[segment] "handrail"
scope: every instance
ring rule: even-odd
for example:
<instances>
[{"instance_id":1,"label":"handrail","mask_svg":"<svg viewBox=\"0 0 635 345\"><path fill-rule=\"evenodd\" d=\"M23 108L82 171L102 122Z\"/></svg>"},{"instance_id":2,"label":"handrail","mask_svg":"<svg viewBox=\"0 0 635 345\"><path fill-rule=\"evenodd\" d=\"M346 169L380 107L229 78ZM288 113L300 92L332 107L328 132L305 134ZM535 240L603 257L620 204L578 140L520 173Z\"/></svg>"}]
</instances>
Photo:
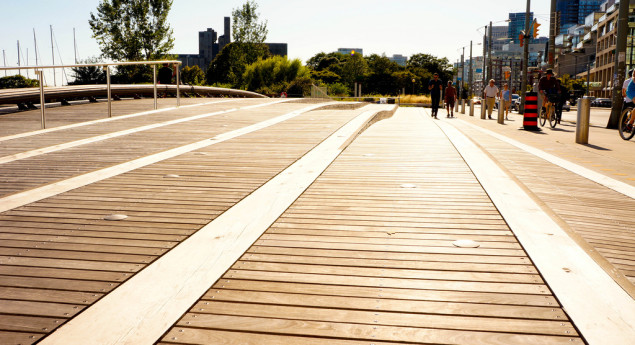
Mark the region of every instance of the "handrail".
<instances>
[{"instance_id":1,"label":"handrail","mask_svg":"<svg viewBox=\"0 0 635 345\"><path fill-rule=\"evenodd\" d=\"M183 62L176 60L158 60L156 61L132 61L105 63L80 64L62 65L23 66L18 66L0 67L0 71L5 70L12 70L31 69L35 70L36 74L39 78L40 87L41 117L42 129L46 129L45 110L45 102L43 82L43 69L69 68L78 67L100 67L104 68L106 74L108 107L108 117L112 117L110 71L110 66L133 65L153 65L154 101L154 109L158 109L157 96L157 82L156 65L165 64L181 65ZM178 67L176 69L176 73L177 109L180 105L180 71Z\"/></svg>"}]
</instances>

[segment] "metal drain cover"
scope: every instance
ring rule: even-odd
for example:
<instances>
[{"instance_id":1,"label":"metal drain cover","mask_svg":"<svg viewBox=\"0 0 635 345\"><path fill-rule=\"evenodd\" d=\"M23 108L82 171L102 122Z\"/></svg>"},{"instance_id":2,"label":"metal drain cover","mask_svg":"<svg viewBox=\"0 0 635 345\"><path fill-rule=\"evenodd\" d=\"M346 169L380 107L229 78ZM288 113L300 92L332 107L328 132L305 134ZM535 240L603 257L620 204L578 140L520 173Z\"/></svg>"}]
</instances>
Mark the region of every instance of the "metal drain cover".
<instances>
[{"instance_id":1,"label":"metal drain cover","mask_svg":"<svg viewBox=\"0 0 635 345\"><path fill-rule=\"evenodd\" d=\"M115 221L122 220L128 218L128 216L123 214L111 214L109 215L108 215L103 218L104 220Z\"/></svg>"},{"instance_id":2,"label":"metal drain cover","mask_svg":"<svg viewBox=\"0 0 635 345\"><path fill-rule=\"evenodd\" d=\"M480 247L480 243L476 242L472 240L458 240L451 243L456 247L465 248L475 248Z\"/></svg>"}]
</instances>

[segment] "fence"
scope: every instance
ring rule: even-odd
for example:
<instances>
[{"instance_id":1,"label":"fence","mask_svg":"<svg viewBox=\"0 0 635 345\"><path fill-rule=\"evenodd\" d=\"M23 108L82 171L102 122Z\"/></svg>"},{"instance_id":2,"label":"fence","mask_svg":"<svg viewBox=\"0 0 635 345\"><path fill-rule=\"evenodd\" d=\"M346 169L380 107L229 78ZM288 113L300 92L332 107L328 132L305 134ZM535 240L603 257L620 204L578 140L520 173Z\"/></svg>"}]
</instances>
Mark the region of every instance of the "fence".
<instances>
[{"instance_id":1,"label":"fence","mask_svg":"<svg viewBox=\"0 0 635 345\"><path fill-rule=\"evenodd\" d=\"M40 86L40 104L42 129L46 128L45 107L44 82L43 70L46 69L67 68L82 67L101 67L105 69L106 76L107 90L108 117L112 117L112 104L110 74L110 66L137 65L152 65L153 69L154 99L154 109L158 109L157 98L157 65L168 64L177 65L176 72L176 91L177 95L176 99L177 107L180 107L180 91L178 86L180 83L180 71L178 67L181 63L180 61L169 61L145 61L125 62L107 63L85 64L60 65L48 66L26 66L0 67L0 71L5 70L34 70L38 78Z\"/></svg>"}]
</instances>

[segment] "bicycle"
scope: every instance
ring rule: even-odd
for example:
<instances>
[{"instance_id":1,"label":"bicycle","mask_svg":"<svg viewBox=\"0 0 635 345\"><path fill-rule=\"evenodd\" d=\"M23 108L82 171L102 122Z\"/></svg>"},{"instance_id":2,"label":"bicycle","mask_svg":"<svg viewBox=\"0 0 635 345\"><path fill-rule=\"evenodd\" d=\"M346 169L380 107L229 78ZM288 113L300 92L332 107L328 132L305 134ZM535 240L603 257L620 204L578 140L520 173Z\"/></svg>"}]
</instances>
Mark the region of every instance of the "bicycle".
<instances>
[{"instance_id":1,"label":"bicycle","mask_svg":"<svg viewBox=\"0 0 635 345\"><path fill-rule=\"evenodd\" d=\"M627 107L622 112L619 123L619 134L623 140L630 140L635 134L635 130L634 125L635 115L633 111L633 108Z\"/></svg>"},{"instance_id":2,"label":"bicycle","mask_svg":"<svg viewBox=\"0 0 635 345\"><path fill-rule=\"evenodd\" d=\"M545 104L541 109L539 121L541 126L545 126L548 119L551 128L555 128L557 123L555 112L555 99L554 99L556 95L548 94L545 100Z\"/></svg>"}]
</instances>

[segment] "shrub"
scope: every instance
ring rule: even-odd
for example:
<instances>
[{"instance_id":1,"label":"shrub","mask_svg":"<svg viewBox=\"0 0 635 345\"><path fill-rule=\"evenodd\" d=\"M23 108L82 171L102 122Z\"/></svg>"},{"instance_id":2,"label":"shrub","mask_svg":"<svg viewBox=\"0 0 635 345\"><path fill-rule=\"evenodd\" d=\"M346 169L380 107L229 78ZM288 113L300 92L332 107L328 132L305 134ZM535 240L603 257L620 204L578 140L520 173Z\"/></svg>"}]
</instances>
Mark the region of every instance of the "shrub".
<instances>
[{"instance_id":1,"label":"shrub","mask_svg":"<svg viewBox=\"0 0 635 345\"><path fill-rule=\"evenodd\" d=\"M205 74L197 64L193 66L187 66L182 68L181 73L181 79L184 84L195 85L203 85L205 81Z\"/></svg>"},{"instance_id":2,"label":"shrub","mask_svg":"<svg viewBox=\"0 0 635 345\"><path fill-rule=\"evenodd\" d=\"M35 79L28 79L21 75L14 75L0 78L0 89L20 88L39 87L39 81Z\"/></svg>"},{"instance_id":3,"label":"shrub","mask_svg":"<svg viewBox=\"0 0 635 345\"><path fill-rule=\"evenodd\" d=\"M339 97L344 97L349 95L350 93L350 89L345 85L341 83L332 83L334 84L327 85L329 95Z\"/></svg>"}]
</instances>

